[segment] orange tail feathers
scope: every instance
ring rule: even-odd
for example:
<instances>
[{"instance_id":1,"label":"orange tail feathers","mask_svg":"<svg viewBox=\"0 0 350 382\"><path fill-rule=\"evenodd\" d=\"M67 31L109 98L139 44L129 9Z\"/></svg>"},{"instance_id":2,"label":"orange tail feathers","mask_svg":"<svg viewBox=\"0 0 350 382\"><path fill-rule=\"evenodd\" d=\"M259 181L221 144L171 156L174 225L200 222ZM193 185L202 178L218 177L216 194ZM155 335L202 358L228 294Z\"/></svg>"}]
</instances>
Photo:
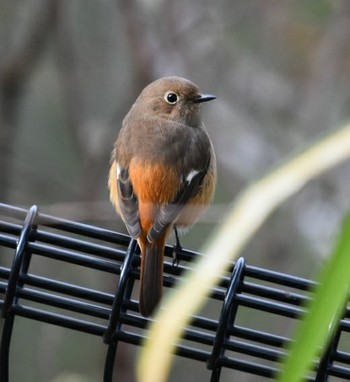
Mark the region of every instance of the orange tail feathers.
<instances>
[{"instance_id":1,"label":"orange tail feathers","mask_svg":"<svg viewBox=\"0 0 350 382\"><path fill-rule=\"evenodd\" d=\"M157 242L141 245L141 266L140 289L140 299L139 306L140 312L145 318L151 315L161 299L163 282L163 264L165 243L162 239L160 244L157 240Z\"/></svg>"}]
</instances>

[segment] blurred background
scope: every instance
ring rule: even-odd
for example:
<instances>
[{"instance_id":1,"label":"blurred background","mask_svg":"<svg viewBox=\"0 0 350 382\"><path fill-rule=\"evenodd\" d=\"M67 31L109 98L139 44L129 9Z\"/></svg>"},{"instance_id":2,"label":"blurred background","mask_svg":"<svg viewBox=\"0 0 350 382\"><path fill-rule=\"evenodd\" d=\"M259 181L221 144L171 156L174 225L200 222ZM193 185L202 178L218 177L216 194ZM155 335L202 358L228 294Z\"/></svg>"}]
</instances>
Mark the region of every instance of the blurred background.
<instances>
[{"instance_id":1,"label":"blurred background","mask_svg":"<svg viewBox=\"0 0 350 382\"><path fill-rule=\"evenodd\" d=\"M350 2L346 0L277 1L273 0L220 0L216 1L182 0L170 2L163 0L30 0L24 1L0 0L0 202L27 207L37 204L42 212L126 232L108 200L107 181L110 153L124 116L143 87L161 76L178 75L194 81L203 92L217 94L217 100L202 106L203 118L214 144L218 161L219 181L214 204L200 223L183 238L183 246L197 250L210 230L221 222L227 206L242 189L274 167L348 120L350 109ZM249 264L312 279L333 246L335 236L350 202L349 162L311 183L276 211L243 252ZM19 318L14 334L17 338L12 351L12 381L99 381L106 351L99 339L36 323L22 325ZM196 364L178 358L171 380L206 380L207 374L202 364L196 371ZM134 381L133 370L137 348L125 347L118 365L122 381ZM94 283L113 290L113 284L102 278ZM257 377L239 374L239 381L258 381ZM0 253L0 264L9 264L12 259ZM236 374L229 370L221 381L232 380Z\"/></svg>"}]
</instances>

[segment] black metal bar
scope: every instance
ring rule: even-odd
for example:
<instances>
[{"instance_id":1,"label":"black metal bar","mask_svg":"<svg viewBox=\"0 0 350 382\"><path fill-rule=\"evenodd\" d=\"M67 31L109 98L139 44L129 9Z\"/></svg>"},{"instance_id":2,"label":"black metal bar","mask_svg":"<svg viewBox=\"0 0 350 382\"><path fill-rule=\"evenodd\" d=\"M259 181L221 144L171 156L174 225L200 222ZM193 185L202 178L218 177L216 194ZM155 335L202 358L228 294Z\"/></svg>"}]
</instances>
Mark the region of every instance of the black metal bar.
<instances>
[{"instance_id":1,"label":"black metal bar","mask_svg":"<svg viewBox=\"0 0 350 382\"><path fill-rule=\"evenodd\" d=\"M51 216L46 214L40 214L37 221L39 225L57 229L66 232L83 235L85 237L99 239L111 243L121 244L127 246L131 238L126 235L98 227L85 224ZM0 214L9 217L23 220L27 214L27 210L22 208L0 203Z\"/></svg>"},{"instance_id":2,"label":"black metal bar","mask_svg":"<svg viewBox=\"0 0 350 382\"><path fill-rule=\"evenodd\" d=\"M304 291L308 291L316 286L316 283L310 280L305 279L269 270L247 265L246 268L246 277L252 277L256 279L262 280L293 288L298 289Z\"/></svg>"},{"instance_id":3,"label":"black metal bar","mask_svg":"<svg viewBox=\"0 0 350 382\"><path fill-rule=\"evenodd\" d=\"M245 295L236 295L240 305L251 308L255 309L258 311L262 311L270 313L274 313L274 314L291 318L300 318L305 311L303 309L292 306L289 306L285 304L273 302L265 299L257 299L253 297Z\"/></svg>"},{"instance_id":4,"label":"black metal bar","mask_svg":"<svg viewBox=\"0 0 350 382\"><path fill-rule=\"evenodd\" d=\"M79 319L65 315L42 310L35 308L24 306L19 304L12 307L14 315L31 319L50 324L61 326L68 329L76 330L82 332L99 336L103 337L102 336L106 328L107 327L96 323L85 320Z\"/></svg>"}]
</instances>

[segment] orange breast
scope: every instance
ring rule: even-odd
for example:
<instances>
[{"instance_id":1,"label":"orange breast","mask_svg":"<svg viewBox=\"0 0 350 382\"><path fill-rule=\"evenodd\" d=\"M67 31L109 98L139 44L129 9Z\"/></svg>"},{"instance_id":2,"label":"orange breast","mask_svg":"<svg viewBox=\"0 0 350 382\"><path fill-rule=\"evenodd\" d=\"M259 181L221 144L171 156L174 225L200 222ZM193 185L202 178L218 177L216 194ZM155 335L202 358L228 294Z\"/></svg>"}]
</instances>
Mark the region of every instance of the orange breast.
<instances>
[{"instance_id":1,"label":"orange breast","mask_svg":"<svg viewBox=\"0 0 350 382\"><path fill-rule=\"evenodd\" d=\"M179 176L173 168L157 164L141 164L136 161L131 161L129 169L129 174L133 185L134 191L138 197L140 203L148 203L163 204L172 201L175 197L181 184Z\"/></svg>"},{"instance_id":2,"label":"orange breast","mask_svg":"<svg viewBox=\"0 0 350 382\"><path fill-rule=\"evenodd\" d=\"M144 231L148 232L152 226L157 212L161 204L165 204L171 202L175 197L181 184L179 176L173 168L159 164L144 164L135 160L130 162L129 172L130 178L132 182L135 194L137 195L139 202L139 209L141 225Z\"/></svg>"}]
</instances>

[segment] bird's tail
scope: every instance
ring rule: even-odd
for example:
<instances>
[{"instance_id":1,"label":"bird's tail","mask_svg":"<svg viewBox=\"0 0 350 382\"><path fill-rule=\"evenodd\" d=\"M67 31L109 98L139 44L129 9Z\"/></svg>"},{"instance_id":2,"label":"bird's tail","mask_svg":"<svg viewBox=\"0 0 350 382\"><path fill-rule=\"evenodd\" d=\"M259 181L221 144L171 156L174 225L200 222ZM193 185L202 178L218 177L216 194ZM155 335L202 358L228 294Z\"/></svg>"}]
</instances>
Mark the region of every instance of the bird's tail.
<instances>
[{"instance_id":1,"label":"bird's tail","mask_svg":"<svg viewBox=\"0 0 350 382\"><path fill-rule=\"evenodd\" d=\"M142 315L146 317L150 316L154 310L162 296L163 276L164 243L159 243L158 241L153 243L148 243L141 247L141 266L140 289L140 297L139 308Z\"/></svg>"}]
</instances>

